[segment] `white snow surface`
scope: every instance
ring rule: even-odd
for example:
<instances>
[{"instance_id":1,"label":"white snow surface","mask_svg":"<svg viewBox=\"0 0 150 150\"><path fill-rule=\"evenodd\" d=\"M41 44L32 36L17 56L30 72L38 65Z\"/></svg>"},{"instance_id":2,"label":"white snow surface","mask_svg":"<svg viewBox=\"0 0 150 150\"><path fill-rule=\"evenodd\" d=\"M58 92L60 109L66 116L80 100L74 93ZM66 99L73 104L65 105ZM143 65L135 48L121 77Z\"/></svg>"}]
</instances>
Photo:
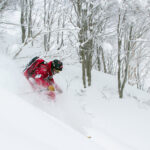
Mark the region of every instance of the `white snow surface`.
<instances>
[{"instance_id":1,"label":"white snow surface","mask_svg":"<svg viewBox=\"0 0 150 150\"><path fill-rule=\"evenodd\" d=\"M62 72L54 77L54 78L57 83L63 90L63 94L57 94L56 101L53 101L43 94L34 93L22 73L22 68L19 66L23 66L27 61L26 59L23 63L20 61L16 61L12 60L8 57L1 55L0 58L0 66L1 70L0 75L0 150L149 150L150 148L150 95L127 85L124 94L124 99L119 99L117 92L117 83L115 77L93 70L92 73L92 86L88 88L84 89L82 85L81 70L80 64L68 65L70 64L64 62L64 68Z\"/></svg>"}]
</instances>

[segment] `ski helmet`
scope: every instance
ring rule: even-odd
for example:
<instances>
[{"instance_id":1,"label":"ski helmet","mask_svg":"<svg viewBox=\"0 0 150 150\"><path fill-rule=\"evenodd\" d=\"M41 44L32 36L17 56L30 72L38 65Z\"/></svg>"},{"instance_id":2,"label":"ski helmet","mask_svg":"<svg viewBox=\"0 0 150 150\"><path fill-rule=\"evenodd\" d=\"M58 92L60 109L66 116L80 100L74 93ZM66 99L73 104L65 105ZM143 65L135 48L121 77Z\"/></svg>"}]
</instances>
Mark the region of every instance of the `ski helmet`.
<instances>
[{"instance_id":1,"label":"ski helmet","mask_svg":"<svg viewBox=\"0 0 150 150\"><path fill-rule=\"evenodd\" d=\"M57 70L62 71L63 65L64 64L60 61L56 59L52 61L52 64L53 68Z\"/></svg>"}]
</instances>

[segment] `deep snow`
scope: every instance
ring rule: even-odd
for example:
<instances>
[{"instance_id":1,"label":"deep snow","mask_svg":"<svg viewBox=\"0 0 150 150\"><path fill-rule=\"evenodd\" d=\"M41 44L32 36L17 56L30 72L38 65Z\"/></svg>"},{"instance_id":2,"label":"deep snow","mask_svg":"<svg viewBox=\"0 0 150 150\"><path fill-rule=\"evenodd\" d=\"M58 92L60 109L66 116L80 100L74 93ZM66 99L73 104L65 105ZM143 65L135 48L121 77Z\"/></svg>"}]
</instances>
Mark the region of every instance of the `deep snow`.
<instances>
[{"instance_id":1,"label":"deep snow","mask_svg":"<svg viewBox=\"0 0 150 150\"><path fill-rule=\"evenodd\" d=\"M68 65L70 64L64 62L64 70L59 75L54 76L55 80L63 90L63 94L58 94L55 103L42 94L34 93L26 80L22 75L21 68L28 60L22 61L15 61L5 56L0 56L1 61L0 64L1 71L0 76L0 96L1 94L0 103L0 149L7 150L11 149L18 150L23 149L41 150L54 149L58 150L63 149L68 150L72 149L101 150L150 150L150 145L149 141L150 137L150 99L148 94L130 86L126 86L124 97L122 100L118 99L117 90L117 83L115 77L93 70L92 77L92 86L86 89L82 87L80 64ZM91 139L87 137L91 135Z\"/></svg>"}]
</instances>

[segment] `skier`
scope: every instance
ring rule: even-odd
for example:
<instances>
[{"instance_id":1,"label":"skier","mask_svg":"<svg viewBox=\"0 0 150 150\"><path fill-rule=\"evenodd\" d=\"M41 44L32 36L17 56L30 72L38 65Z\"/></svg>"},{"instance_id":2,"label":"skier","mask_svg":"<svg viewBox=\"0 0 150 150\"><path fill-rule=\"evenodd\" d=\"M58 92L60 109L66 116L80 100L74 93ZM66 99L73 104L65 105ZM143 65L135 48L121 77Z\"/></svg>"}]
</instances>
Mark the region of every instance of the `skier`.
<instances>
[{"instance_id":1,"label":"skier","mask_svg":"<svg viewBox=\"0 0 150 150\"><path fill-rule=\"evenodd\" d=\"M59 60L56 59L47 63L47 62L42 59L38 57L34 57L29 63L26 67L24 71L24 75L27 79L33 88L34 89L36 90L39 87L44 87L48 92L47 94L52 98L50 99L55 99L55 90L59 92L60 93L62 93L62 91L60 87L54 82L53 76L61 71L62 71L63 67L63 63Z\"/></svg>"}]
</instances>

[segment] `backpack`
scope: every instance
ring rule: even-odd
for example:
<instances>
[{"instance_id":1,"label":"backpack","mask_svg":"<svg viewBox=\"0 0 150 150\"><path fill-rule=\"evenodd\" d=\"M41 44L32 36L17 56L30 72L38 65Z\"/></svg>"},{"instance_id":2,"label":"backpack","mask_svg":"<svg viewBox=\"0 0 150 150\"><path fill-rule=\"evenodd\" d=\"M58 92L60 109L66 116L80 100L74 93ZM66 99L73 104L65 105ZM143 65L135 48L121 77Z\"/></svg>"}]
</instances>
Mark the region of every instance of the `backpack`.
<instances>
[{"instance_id":1,"label":"backpack","mask_svg":"<svg viewBox=\"0 0 150 150\"><path fill-rule=\"evenodd\" d=\"M25 68L24 70L24 74L26 71L26 75L29 77L31 77L34 73L37 67L39 67L40 64L44 64L45 62L45 61L37 56L33 58L32 58Z\"/></svg>"}]
</instances>

